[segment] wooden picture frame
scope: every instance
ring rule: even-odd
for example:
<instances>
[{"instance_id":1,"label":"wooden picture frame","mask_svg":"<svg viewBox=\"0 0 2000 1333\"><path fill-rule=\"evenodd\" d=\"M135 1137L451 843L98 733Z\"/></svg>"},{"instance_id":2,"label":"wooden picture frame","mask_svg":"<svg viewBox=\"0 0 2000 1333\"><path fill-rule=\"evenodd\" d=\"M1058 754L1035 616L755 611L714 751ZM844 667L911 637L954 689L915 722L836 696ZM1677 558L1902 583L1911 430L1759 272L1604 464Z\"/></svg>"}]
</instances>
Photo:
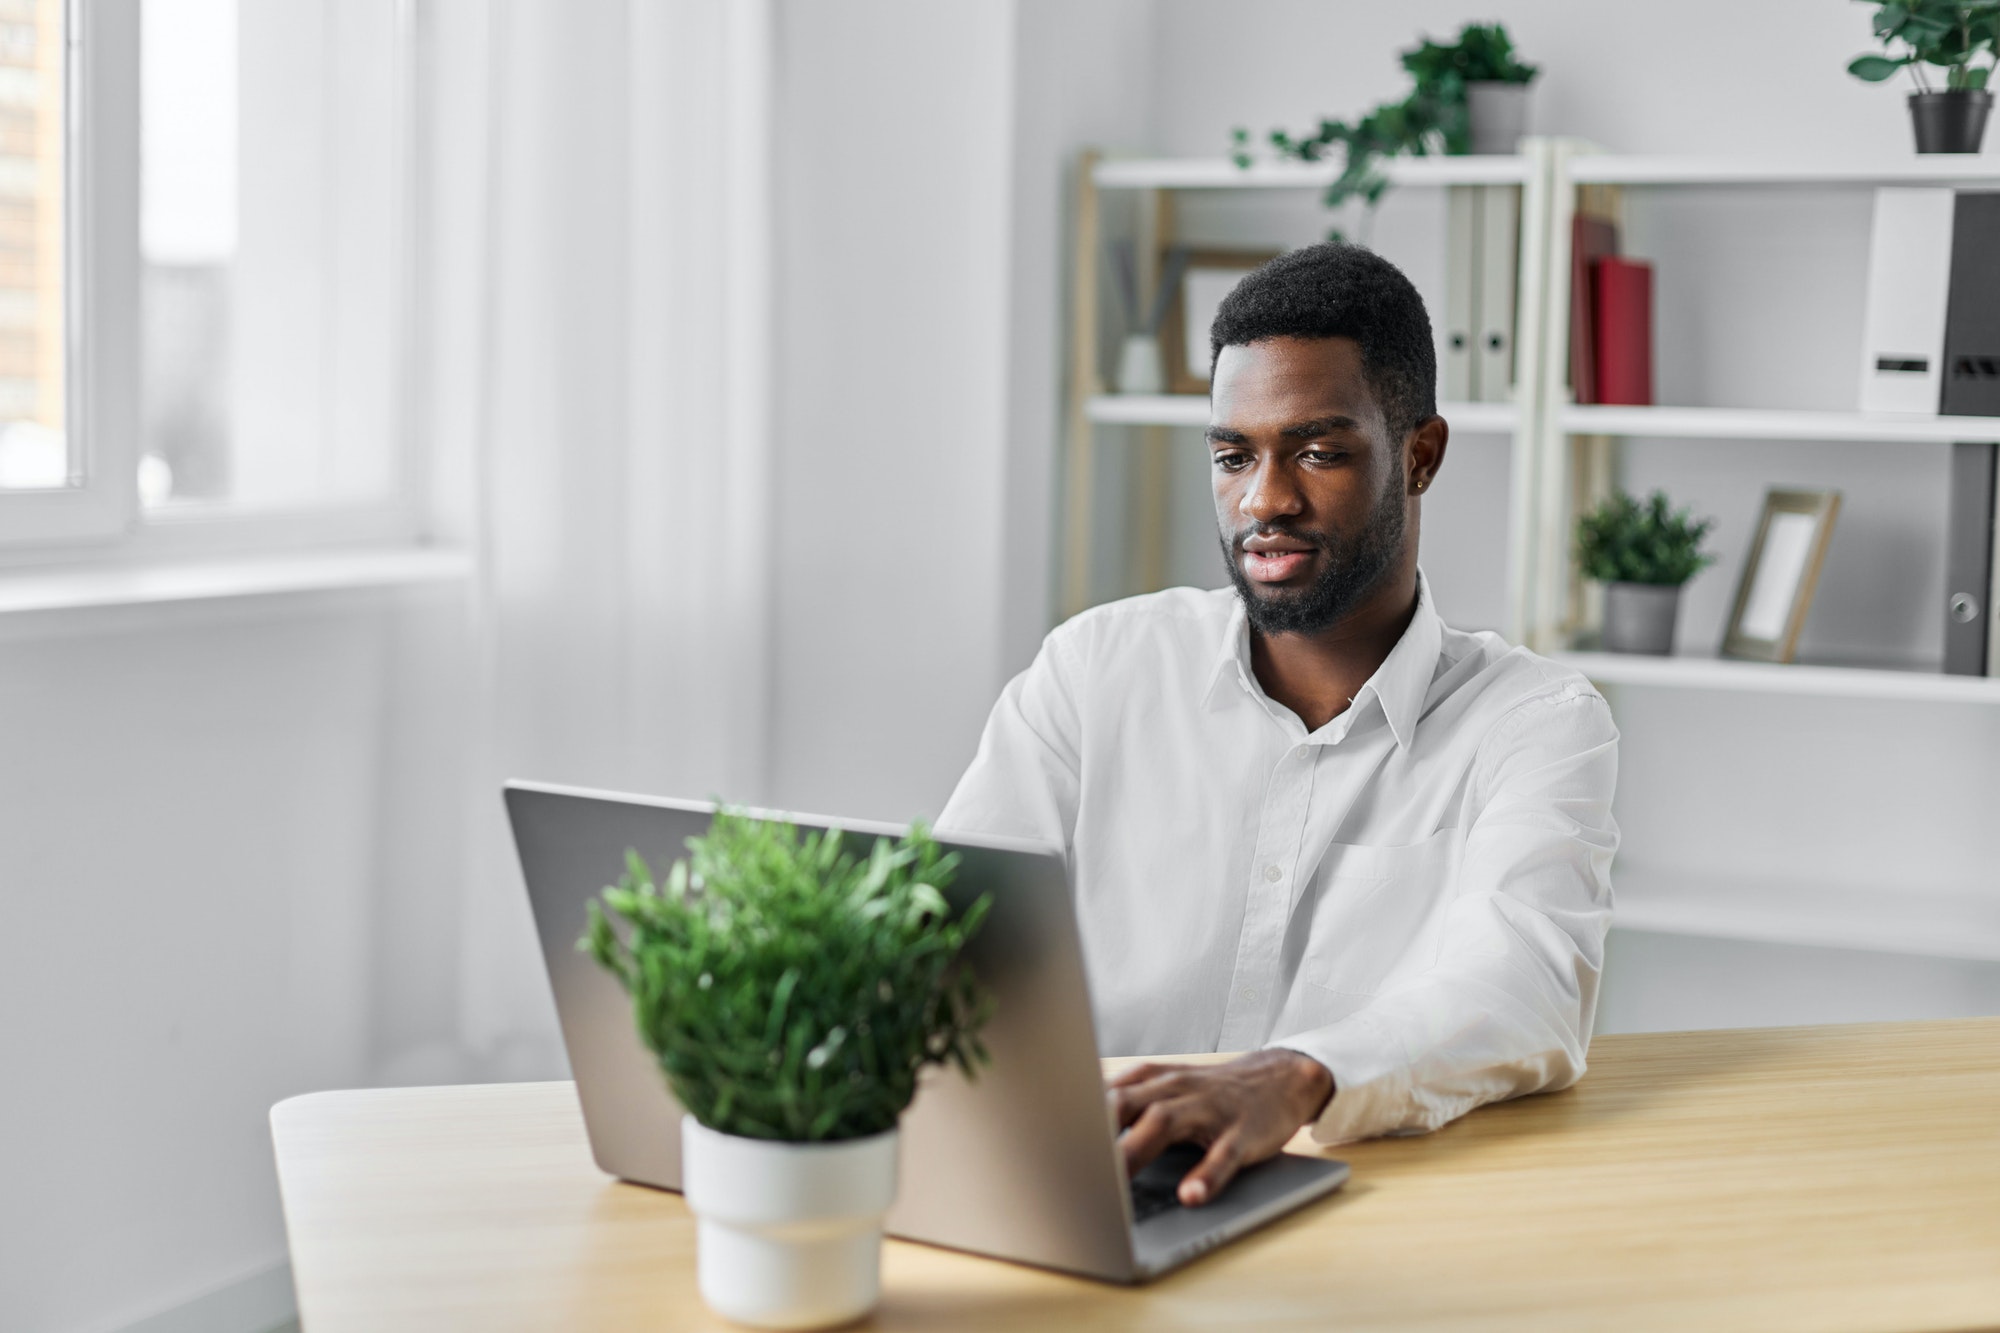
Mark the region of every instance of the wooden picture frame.
<instances>
[{"instance_id":1,"label":"wooden picture frame","mask_svg":"<svg viewBox=\"0 0 2000 1333\"><path fill-rule=\"evenodd\" d=\"M1161 349L1170 393L1207 395L1209 388L1209 360L1207 334L1218 301L1241 277L1284 252L1280 249L1188 249L1171 293L1161 329ZM1189 338L1199 339L1198 355Z\"/></svg>"},{"instance_id":2,"label":"wooden picture frame","mask_svg":"<svg viewBox=\"0 0 2000 1333\"><path fill-rule=\"evenodd\" d=\"M1741 576L1722 647L1723 656L1778 663L1790 663L1815 593L1827 545L1842 501L1839 490L1771 490L1767 492L1757 532Z\"/></svg>"}]
</instances>

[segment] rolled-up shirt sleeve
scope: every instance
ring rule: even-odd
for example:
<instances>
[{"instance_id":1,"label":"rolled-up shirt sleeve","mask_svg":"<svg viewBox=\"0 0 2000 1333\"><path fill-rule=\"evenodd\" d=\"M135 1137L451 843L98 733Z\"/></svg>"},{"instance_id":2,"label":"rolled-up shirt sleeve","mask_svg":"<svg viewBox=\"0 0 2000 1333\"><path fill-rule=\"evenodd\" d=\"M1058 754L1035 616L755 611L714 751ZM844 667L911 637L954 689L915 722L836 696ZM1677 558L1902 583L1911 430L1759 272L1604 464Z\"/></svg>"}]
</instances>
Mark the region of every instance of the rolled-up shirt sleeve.
<instances>
[{"instance_id":1,"label":"rolled-up shirt sleeve","mask_svg":"<svg viewBox=\"0 0 2000 1333\"><path fill-rule=\"evenodd\" d=\"M1081 789L1080 725L1076 700L1076 666L1068 636L1061 629L1047 638L1033 663L1007 685L990 714L973 761L960 780L935 826L941 835L980 834L1026 839L1061 848L1067 861L1073 843Z\"/></svg>"},{"instance_id":2,"label":"rolled-up shirt sleeve","mask_svg":"<svg viewBox=\"0 0 2000 1333\"><path fill-rule=\"evenodd\" d=\"M1554 695L1526 700L1494 722L1468 776L1482 795L1450 892L1437 963L1427 972L1377 996L1346 1019L1266 1043L1307 1054L1332 1071L1336 1091L1311 1131L1322 1143L1432 1130L1485 1103L1573 1085L1584 1073L1612 907L1610 868L1619 838L1610 808L1616 779L1617 732L1602 697L1581 681Z\"/></svg>"}]
</instances>

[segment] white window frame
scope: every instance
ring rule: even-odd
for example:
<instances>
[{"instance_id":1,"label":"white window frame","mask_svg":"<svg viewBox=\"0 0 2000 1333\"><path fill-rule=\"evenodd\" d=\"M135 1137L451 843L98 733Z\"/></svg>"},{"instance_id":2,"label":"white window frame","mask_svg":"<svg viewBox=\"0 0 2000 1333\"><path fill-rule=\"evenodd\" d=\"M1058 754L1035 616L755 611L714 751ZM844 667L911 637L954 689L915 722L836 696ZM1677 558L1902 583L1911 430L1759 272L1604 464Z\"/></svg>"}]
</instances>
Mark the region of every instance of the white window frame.
<instances>
[{"instance_id":1,"label":"white window frame","mask_svg":"<svg viewBox=\"0 0 2000 1333\"><path fill-rule=\"evenodd\" d=\"M140 338L140 0L68 0L65 9L65 355L66 431L80 483L56 491L0 491L0 568L206 556L232 556L330 546L419 545L428 533L421 492L427 466L416 450L408 369L395 390L395 484L388 496L368 502L280 508L194 502L141 510L137 490L142 372ZM401 348L398 365L408 368L415 349L410 255L415 233L413 163L414 0L397 4L395 151L402 225L390 261L401 293L391 337Z\"/></svg>"}]
</instances>

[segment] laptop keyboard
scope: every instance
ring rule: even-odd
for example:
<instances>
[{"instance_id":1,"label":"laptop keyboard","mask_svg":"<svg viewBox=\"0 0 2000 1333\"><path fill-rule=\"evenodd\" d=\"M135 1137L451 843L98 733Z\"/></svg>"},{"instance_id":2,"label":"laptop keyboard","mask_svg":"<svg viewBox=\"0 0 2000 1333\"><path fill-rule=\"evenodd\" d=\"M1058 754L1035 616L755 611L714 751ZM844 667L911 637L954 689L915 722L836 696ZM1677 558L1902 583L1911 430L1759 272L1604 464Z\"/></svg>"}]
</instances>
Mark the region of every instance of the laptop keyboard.
<instances>
[{"instance_id":1,"label":"laptop keyboard","mask_svg":"<svg viewBox=\"0 0 2000 1333\"><path fill-rule=\"evenodd\" d=\"M1177 1194L1177 1184L1167 1185L1136 1179L1131 1185L1132 1210L1135 1223L1140 1223L1168 1211L1181 1207Z\"/></svg>"},{"instance_id":2,"label":"laptop keyboard","mask_svg":"<svg viewBox=\"0 0 2000 1333\"><path fill-rule=\"evenodd\" d=\"M1153 1161L1132 1176L1130 1185L1134 1222L1139 1223L1180 1207L1177 1192L1182 1177L1203 1159L1206 1150L1199 1145L1183 1143L1170 1146Z\"/></svg>"}]
</instances>

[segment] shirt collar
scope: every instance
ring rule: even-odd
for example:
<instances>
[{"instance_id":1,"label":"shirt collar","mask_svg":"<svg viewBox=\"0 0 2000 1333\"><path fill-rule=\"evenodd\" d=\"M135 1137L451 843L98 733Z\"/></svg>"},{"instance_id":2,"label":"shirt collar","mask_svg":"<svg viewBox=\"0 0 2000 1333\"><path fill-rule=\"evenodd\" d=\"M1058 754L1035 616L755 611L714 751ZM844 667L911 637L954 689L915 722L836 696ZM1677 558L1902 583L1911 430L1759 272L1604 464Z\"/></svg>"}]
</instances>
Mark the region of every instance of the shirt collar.
<instances>
[{"instance_id":1,"label":"shirt collar","mask_svg":"<svg viewBox=\"0 0 2000 1333\"><path fill-rule=\"evenodd\" d=\"M1351 709L1359 707L1366 693L1373 692L1399 745L1407 749L1412 744L1436 670L1442 643L1442 621L1436 612L1426 577L1418 571L1418 605L1409 625L1386 659L1355 696ZM1233 679L1245 692L1258 693L1250 658L1248 619L1239 594L1235 599L1200 700L1211 705L1223 683Z\"/></svg>"}]
</instances>

